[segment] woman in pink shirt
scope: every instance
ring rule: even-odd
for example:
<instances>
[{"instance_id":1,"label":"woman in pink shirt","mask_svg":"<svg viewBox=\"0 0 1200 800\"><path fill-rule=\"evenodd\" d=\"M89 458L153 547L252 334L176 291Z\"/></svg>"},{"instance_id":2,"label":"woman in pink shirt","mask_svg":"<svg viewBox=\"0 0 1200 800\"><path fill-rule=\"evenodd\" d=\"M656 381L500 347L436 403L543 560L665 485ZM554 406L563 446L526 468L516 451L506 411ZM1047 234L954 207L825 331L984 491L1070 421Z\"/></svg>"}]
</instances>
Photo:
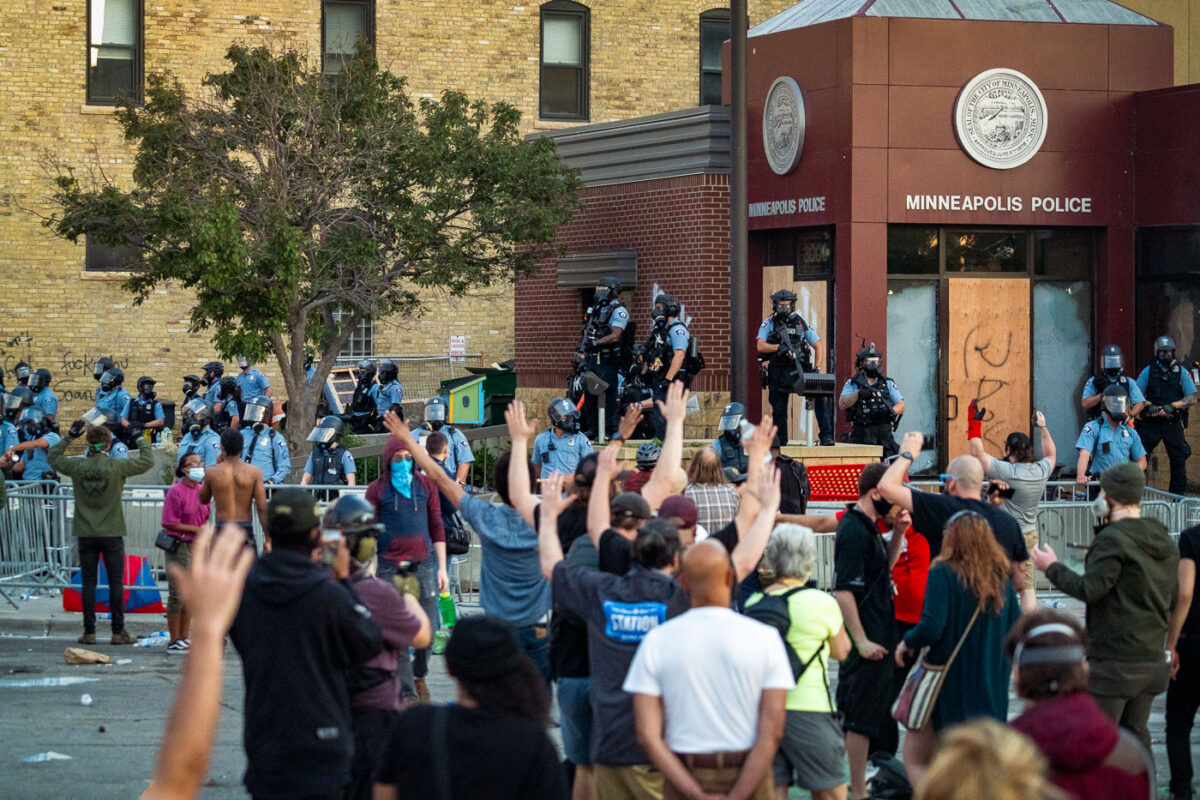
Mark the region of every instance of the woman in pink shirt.
<instances>
[{"instance_id":1,"label":"woman in pink shirt","mask_svg":"<svg viewBox=\"0 0 1200 800\"><path fill-rule=\"evenodd\" d=\"M204 459L199 453L184 456L176 469L177 481L167 492L163 503L162 526L172 536L179 540L176 550L166 556L168 564L176 564L185 571L190 563L191 543L209 518L209 507L200 503L198 493L199 484L204 478ZM171 570L168 569L169 595L167 605L167 616L170 641L166 652L173 653L186 653L190 643L188 637L190 620L182 605Z\"/></svg>"}]
</instances>

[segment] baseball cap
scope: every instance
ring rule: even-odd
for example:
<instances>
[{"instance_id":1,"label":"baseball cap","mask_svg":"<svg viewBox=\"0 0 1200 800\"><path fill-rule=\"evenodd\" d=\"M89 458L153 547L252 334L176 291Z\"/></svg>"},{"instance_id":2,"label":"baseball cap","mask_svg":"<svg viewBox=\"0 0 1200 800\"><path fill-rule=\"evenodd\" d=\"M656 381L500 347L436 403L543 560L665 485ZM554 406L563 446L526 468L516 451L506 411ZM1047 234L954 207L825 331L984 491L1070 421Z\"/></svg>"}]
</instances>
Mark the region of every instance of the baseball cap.
<instances>
[{"instance_id":1,"label":"baseball cap","mask_svg":"<svg viewBox=\"0 0 1200 800\"><path fill-rule=\"evenodd\" d=\"M748 477L747 473L740 472L736 467L727 467L723 469L723 471L726 478L730 483L737 485L745 481Z\"/></svg>"},{"instance_id":2,"label":"baseball cap","mask_svg":"<svg viewBox=\"0 0 1200 800\"><path fill-rule=\"evenodd\" d=\"M289 488L274 493L268 505L267 519L269 528L273 530L309 530L319 525L320 517L314 496L309 492L301 489Z\"/></svg>"},{"instance_id":3,"label":"baseball cap","mask_svg":"<svg viewBox=\"0 0 1200 800\"><path fill-rule=\"evenodd\" d=\"M682 495L673 495L664 500L658 512L659 518L672 519L677 519L682 523L681 527L688 528L694 527L698 520L698 508L692 499Z\"/></svg>"},{"instance_id":4,"label":"baseball cap","mask_svg":"<svg viewBox=\"0 0 1200 800\"><path fill-rule=\"evenodd\" d=\"M611 501L610 510L614 515L623 512L633 517L644 520L651 518L651 510L646 500L637 492L624 492L619 494Z\"/></svg>"}]
</instances>

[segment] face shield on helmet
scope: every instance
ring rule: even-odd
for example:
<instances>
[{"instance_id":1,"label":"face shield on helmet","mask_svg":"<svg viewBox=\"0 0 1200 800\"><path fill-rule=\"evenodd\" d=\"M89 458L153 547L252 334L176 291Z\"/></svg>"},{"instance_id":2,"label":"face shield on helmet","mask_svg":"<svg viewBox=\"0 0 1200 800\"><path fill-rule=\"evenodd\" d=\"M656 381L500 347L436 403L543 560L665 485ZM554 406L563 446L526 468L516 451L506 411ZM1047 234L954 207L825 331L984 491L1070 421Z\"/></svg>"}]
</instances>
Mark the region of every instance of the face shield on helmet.
<instances>
[{"instance_id":1,"label":"face shield on helmet","mask_svg":"<svg viewBox=\"0 0 1200 800\"><path fill-rule=\"evenodd\" d=\"M1176 354L1176 346L1174 341L1171 337L1163 336L1157 339L1155 345L1155 355L1157 360L1164 366L1170 367L1175 360Z\"/></svg>"},{"instance_id":2,"label":"face shield on helmet","mask_svg":"<svg viewBox=\"0 0 1200 800\"><path fill-rule=\"evenodd\" d=\"M325 417L319 421L307 438L308 441L320 444L328 444L334 441L342 434L344 426L342 422L338 417L330 415Z\"/></svg>"},{"instance_id":3,"label":"face shield on helmet","mask_svg":"<svg viewBox=\"0 0 1200 800\"><path fill-rule=\"evenodd\" d=\"M29 365L21 361L15 368L14 372L15 376L18 381L28 381L31 375L31 369Z\"/></svg>"},{"instance_id":4,"label":"face shield on helmet","mask_svg":"<svg viewBox=\"0 0 1200 800\"><path fill-rule=\"evenodd\" d=\"M29 387L36 392L49 387L51 382L51 373L46 369L42 368L33 372L29 382Z\"/></svg>"},{"instance_id":5,"label":"face shield on helmet","mask_svg":"<svg viewBox=\"0 0 1200 800\"><path fill-rule=\"evenodd\" d=\"M1102 401L1103 407L1105 411L1110 417L1116 421L1121 421L1125 419L1129 411L1129 396L1123 392L1119 392L1111 393L1105 392Z\"/></svg>"},{"instance_id":6,"label":"face shield on helmet","mask_svg":"<svg viewBox=\"0 0 1200 800\"><path fill-rule=\"evenodd\" d=\"M566 399L561 397L554 399L549 408L549 417L552 425L567 433L573 433L578 431L580 413L578 409Z\"/></svg>"},{"instance_id":7,"label":"face shield on helmet","mask_svg":"<svg viewBox=\"0 0 1200 800\"><path fill-rule=\"evenodd\" d=\"M27 407L21 411L16 424L20 427L24 428L26 432L32 435L38 435L42 432L45 422L45 415L40 409L33 407Z\"/></svg>"},{"instance_id":8,"label":"face shield on helmet","mask_svg":"<svg viewBox=\"0 0 1200 800\"><path fill-rule=\"evenodd\" d=\"M737 431L745 415L744 407L739 403L731 403L726 406L720 419L718 426L718 430L723 433Z\"/></svg>"},{"instance_id":9,"label":"face shield on helmet","mask_svg":"<svg viewBox=\"0 0 1200 800\"><path fill-rule=\"evenodd\" d=\"M196 397L184 405L184 411L192 416L198 422L204 420L210 419L212 414L212 405L202 398Z\"/></svg>"},{"instance_id":10,"label":"face shield on helmet","mask_svg":"<svg viewBox=\"0 0 1200 800\"><path fill-rule=\"evenodd\" d=\"M100 379L100 388L104 391L110 391L118 385L123 377L123 374L115 368L110 367L102 375Z\"/></svg>"},{"instance_id":11,"label":"face shield on helmet","mask_svg":"<svg viewBox=\"0 0 1200 800\"><path fill-rule=\"evenodd\" d=\"M1115 378L1119 376L1123 369L1123 356L1119 347L1115 345L1109 345L1104 348L1102 355L1101 364L1102 370L1111 378Z\"/></svg>"},{"instance_id":12,"label":"face shield on helmet","mask_svg":"<svg viewBox=\"0 0 1200 800\"><path fill-rule=\"evenodd\" d=\"M4 395L3 402L3 408L5 412L16 412L22 407L22 399L20 395L15 392L9 392Z\"/></svg>"},{"instance_id":13,"label":"face shield on helmet","mask_svg":"<svg viewBox=\"0 0 1200 800\"><path fill-rule=\"evenodd\" d=\"M246 402L241 417L242 421L251 424L257 424L269 421L270 416L273 410L273 405L268 401L264 402L262 398L255 398Z\"/></svg>"},{"instance_id":14,"label":"face shield on helmet","mask_svg":"<svg viewBox=\"0 0 1200 800\"><path fill-rule=\"evenodd\" d=\"M428 399L425 408L425 420L431 423L443 423L447 422L447 408L446 403L439 397Z\"/></svg>"},{"instance_id":15,"label":"face shield on helmet","mask_svg":"<svg viewBox=\"0 0 1200 800\"><path fill-rule=\"evenodd\" d=\"M248 369L251 365L251 361L247 357L243 355L237 355L236 358L236 362L239 368L240 369L244 370Z\"/></svg>"},{"instance_id":16,"label":"face shield on helmet","mask_svg":"<svg viewBox=\"0 0 1200 800\"><path fill-rule=\"evenodd\" d=\"M99 381L106 370L113 366L113 363L111 359L107 357L103 357L95 362L93 370L93 376L95 380Z\"/></svg>"}]
</instances>

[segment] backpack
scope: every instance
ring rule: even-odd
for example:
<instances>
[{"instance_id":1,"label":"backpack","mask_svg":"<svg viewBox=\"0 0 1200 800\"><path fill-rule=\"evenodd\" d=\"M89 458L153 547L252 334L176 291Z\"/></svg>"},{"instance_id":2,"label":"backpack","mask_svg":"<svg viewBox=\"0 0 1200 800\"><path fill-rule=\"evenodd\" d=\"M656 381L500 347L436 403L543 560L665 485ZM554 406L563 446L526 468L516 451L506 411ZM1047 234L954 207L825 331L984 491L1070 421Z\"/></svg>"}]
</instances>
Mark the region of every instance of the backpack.
<instances>
[{"instance_id":1,"label":"backpack","mask_svg":"<svg viewBox=\"0 0 1200 800\"><path fill-rule=\"evenodd\" d=\"M789 457L780 455L775 461L780 470L781 505L779 511L784 514L805 514L812 491L806 465Z\"/></svg>"},{"instance_id":2,"label":"backpack","mask_svg":"<svg viewBox=\"0 0 1200 800\"><path fill-rule=\"evenodd\" d=\"M812 587L800 586L779 594L770 594L764 593L758 602L742 609L742 613L748 617L776 629L784 645L794 678L798 682L812 662L816 660L824 647L824 641L807 661L801 661L800 657L786 637L791 625L789 602L790 596Z\"/></svg>"}]
</instances>

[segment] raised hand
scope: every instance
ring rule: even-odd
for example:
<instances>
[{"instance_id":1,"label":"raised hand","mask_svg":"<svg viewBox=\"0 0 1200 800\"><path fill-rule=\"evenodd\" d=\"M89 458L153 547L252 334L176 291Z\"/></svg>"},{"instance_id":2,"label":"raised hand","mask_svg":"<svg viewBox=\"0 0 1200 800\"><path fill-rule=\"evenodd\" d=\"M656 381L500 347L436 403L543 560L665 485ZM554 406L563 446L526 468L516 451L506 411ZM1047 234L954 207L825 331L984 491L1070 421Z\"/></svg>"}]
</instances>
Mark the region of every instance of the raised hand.
<instances>
[{"instance_id":1,"label":"raised hand","mask_svg":"<svg viewBox=\"0 0 1200 800\"><path fill-rule=\"evenodd\" d=\"M395 412L388 410L383 417L383 423L386 429L407 446L410 451L414 449L416 445L415 440L407 424Z\"/></svg>"},{"instance_id":2,"label":"raised hand","mask_svg":"<svg viewBox=\"0 0 1200 800\"><path fill-rule=\"evenodd\" d=\"M505 411L505 417L511 441L519 440L526 441L536 433L536 420L527 420L524 401L515 400L509 403Z\"/></svg>"},{"instance_id":3,"label":"raised hand","mask_svg":"<svg viewBox=\"0 0 1200 800\"><path fill-rule=\"evenodd\" d=\"M598 457L597 463L596 476L593 482L593 486L602 485L604 481L611 481L620 471L618 459L619 445L613 444L601 451Z\"/></svg>"},{"instance_id":4,"label":"raised hand","mask_svg":"<svg viewBox=\"0 0 1200 800\"><path fill-rule=\"evenodd\" d=\"M754 493L764 511L769 511L772 515L778 508L781 501L781 490L780 486L781 476L780 470L773 466L769 465L753 488Z\"/></svg>"},{"instance_id":5,"label":"raised hand","mask_svg":"<svg viewBox=\"0 0 1200 800\"><path fill-rule=\"evenodd\" d=\"M542 499L540 513L543 519L550 515L556 519L566 507L570 505L577 497L572 494L564 497L562 492L566 477L559 473L551 473L547 478L542 480Z\"/></svg>"},{"instance_id":6,"label":"raised hand","mask_svg":"<svg viewBox=\"0 0 1200 800\"><path fill-rule=\"evenodd\" d=\"M627 409L620 421L618 428L618 433L622 440L628 441L633 435L641 421L643 416L640 404L631 404Z\"/></svg>"},{"instance_id":7,"label":"raised hand","mask_svg":"<svg viewBox=\"0 0 1200 800\"><path fill-rule=\"evenodd\" d=\"M773 423L773 419L770 413L766 413L749 438L743 442L743 446L751 460L756 458L761 459L766 456L775 440L778 428Z\"/></svg>"},{"instance_id":8,"label":"raised hand","mask_svg":"<svg viewBox=\"0 0 1200 800\"><path fill-rule=\"evenodd\" d=\"M688 392L680 381L673 381L668 388L665 403L657 400L657 406L660 412L668 423L675 421L682 421L686 416Z\"/></svg>"}]
</instances>

